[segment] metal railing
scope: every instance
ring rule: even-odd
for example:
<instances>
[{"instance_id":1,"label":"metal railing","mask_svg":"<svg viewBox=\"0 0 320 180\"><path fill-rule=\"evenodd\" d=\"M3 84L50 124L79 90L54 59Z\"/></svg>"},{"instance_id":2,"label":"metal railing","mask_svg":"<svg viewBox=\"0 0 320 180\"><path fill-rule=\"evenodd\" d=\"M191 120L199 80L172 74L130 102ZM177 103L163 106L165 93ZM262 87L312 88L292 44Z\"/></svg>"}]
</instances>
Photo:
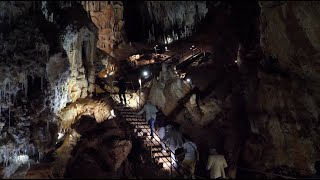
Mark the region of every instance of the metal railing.
<instances>
[{"instance_id":1,"label":"metal railing","mask_svg":"<svg viewBox=\"0 0 320 180\"><path fill-rule=\"evenodd\" d=\"M170 156L170 158L165 156L165 155L162 151L158 153L160 153L164 156L162 157L166 159L171 163L170 169L170 173L171 179L173 176L173 171L172 167L174 168L176 172L183 176L183 175L188 174L188 170L178 161L175 159L171 158L171 155ZM160 144L161 146L161 141L157 140L156 138L152 138L152 139L147 136L151 141L150 142L152 143L151 148L151 158L153 158L152 155L152 145L156 146L154 142L152 141L154 140ZM164 144L167 149L167 153L169 151L170 154L172 153L176 158L176 156L175 152L171 151L171 150L164 142ZM207 179L207 178L196 175L194 176L201 179ZM151 129L150 131L149 128L143 128L148 132L146 133L151 133ZM174 161L178 166L176 167L172 165L172 161ZM153 132L155 135L159 137L159 135L155 132Z\"/></svg>"},{"instance_id":2,"label":"metal railing","mask_svg":"<svg viewBox=\"0 0 320 180\"><path fill-rule=\"evenodd\" d=\"M164 158L170 162L170 173L171 179L173 176L173 167L175 171L176 172L182 176L189 173L188 172L188 171L181 163L175 159L171 158L171 154L169 158L161 151L157 152L163 155L161 158ZM161 61L160 63L166 62L167 63L173 63L180 58L182 58L185 53L196 50L196 48L194 49L185 48L180 51L172 56L169 57ZM246 168L239 167L237 166L236 168L242 171L257 173L274 176L277 177L281 177L287 179L296 179L298 178L283 175L279 174L265 172ZM151 144L151 158L156 158L152 156L153 153L152 150L153 145L154 146L158 146L152 141L154 140L161 145L161 141L160 141L155 138L152 139L147 136L147 138L151 141L149 141ZM186 61L190 60L196 56L204 52L197 50L195 54L195 52L187 59L178 64L179 65L185 62ZM167 152L172 153L176 158L176 154L166 145L168 144L163 143L167 149L166 153ZM198 175L195 175L196 178L203 179L209 179ZM135 90L132 82L126 82L127 84L131 84L133 92ZM149 128L141 128L139 129L144 129L148 132L146 133L151 133L151 129L150 131ZM139 107L141 102L140 95L141 91L140 93L139 91L139 101L138 105ZM119 82L117 81L113 81L112 84L112 88L114 87L114 83ZM177 163L177 167L172 165L173 163L172 164L173 160L176 165ZM159 137L159 135L155 132L153 132L155 135ZM134 112L136 111L131 111Z\"/></svg>"},{"instance_id":3,"label":"metal railing","mask_svg":"<svg viewBox=\"0 0 320 180\"><path fill-rule=\"evenodd\" d=\"M165 154L162 151L158 153L161 153L164 156L163 158L164 158L170 161L171 160L170 164L171 163L171 177L173 177L172 167L176 170L176 172L178 172L181 175L187 174L188 170L186 168L184 168L184 166L178 161L170 157L165 157ZM237 169L242 170L242 171L247 171L247 172L254 172L254 173L265 174L265 175L271 175L271 176L275 176L275 177L281 177L286 179L298 179L294 177L290 177L291 176L281 175L281 174L276 174L276 173L268 173L268 172L258 171L258 170L253 170L254 169L242 168L242 167L239 167L237 166ZM167 152L169 151L169 153L172 153L175 157L176 155L175 152L171 151L171 149L164 143L165 147L168 149ZM209 179L201 176L203 176L195 175L195 177L200 179ZM178 167L172 166L172 161L174 161L178 165ZM148 133L151 133L151 130L148 129L148 128L144 128ZM152 139L148 137L148 139L150 139L151 141L150 141L153 145L156 146L155 143L152 141ZM153 140L154 140L159 143L160 145L161 141L157 140L156 138L153 138ZM160 136L156 132L152 132L158 136ZM151 149L152 149L152 146L151 146ZM152 150L151 150L151 153L152 153ZM152 154L151 154L151 157L152 157Z\"/></svg>"}]
</instances>

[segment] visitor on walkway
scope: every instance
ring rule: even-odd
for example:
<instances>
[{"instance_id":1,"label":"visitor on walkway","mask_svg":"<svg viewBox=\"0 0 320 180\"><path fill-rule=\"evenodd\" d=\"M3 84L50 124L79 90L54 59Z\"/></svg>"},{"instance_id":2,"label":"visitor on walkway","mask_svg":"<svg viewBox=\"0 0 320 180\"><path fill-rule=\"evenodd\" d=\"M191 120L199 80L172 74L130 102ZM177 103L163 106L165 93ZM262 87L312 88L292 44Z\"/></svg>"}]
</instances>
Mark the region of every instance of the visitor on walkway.
<instances>
[{"instance_id":1,"label":"visitor on walkway","mask_svg":"<svg viewBox=\"0 0 320 180\"><path fill-rule=\"evenodd\" d=\"M177 149L182 147L183 143L183 138L182 134L172 125L170 124L166 126L165 130L165 135L162 140L169 149L170 150L172 163L171 163L173 167L177 167L177 160L175 154Z\"/></svg>"},{"instance_id":2,"label":"visitor on walkway","mask_svg":"<svg viewBox=\"0 0 320 180\"><path fill-rule=\"evenodd\" d=\"M156 107L156 106L153 105L150 100L148 100L142 109L142 110L137 113L137 115L140 115L145 112L146 114L146 121L149 125L151 130L151 132L150 136L153 138L154 125L156 118L158 110Z\"/></svg>"},{"instance_id":3,"label":"visitor on walkway","mask_svg":"<svg viewBox=\"0 0 320 180\"><path fill-rule=\"evenodd\" d=\"M125 94L126 90L126 79L125 81L124 77L120 77L118 83L117 82L117 86L119 89L119 93L118 91L119 97L121 103L122 105L123 101L124 99L124 105L126 105L126 98ZM123 99L122 98L123 96Z\"/></svg>"},{"instance_id":4,"label":"visitor on walkway","mask_svg":"<svg viewBox=\"0 0 320 180\"><path fill-rule=\"evenodd\" d=\"M195 179L195 171L196 161L199 160L199 153L196 144L191 141L189 137L186 136L184 140L185 141L183 145L183 147L185 154L184 161L183 159L182 164L186 173L184 176L185 179L191 179L189 178Z\"/></svg>"},{"instance_id":5,"label":"visitor on walkway","mask_svg":"<svg viewBox=\"0 0 320 180\"><path fill-rule=\"evenodd\" d=\"M216 149L210 149L210 153L208 157L207 170L210 170L210 179L225 178L226 178L225 172L224 168L228 167L227 164L227 163L223 155L218 154L216 151Z\"/></svg>"},{"instance_id":6,"label":"visitor on walkway","mask_svg":"<svg viewBox=\"0 0 320 180\"><path fill-rule=\"evenodd\" d=\"M155 128L160 139L160 143L162 147L162 150L163 154L167 150L164 142L163 141L164 136L165 138L166 130L166 126L167 126L169 122L166 117L163 113L159 112L157 115L155 126Z\"/></svg>"}]
</instances>

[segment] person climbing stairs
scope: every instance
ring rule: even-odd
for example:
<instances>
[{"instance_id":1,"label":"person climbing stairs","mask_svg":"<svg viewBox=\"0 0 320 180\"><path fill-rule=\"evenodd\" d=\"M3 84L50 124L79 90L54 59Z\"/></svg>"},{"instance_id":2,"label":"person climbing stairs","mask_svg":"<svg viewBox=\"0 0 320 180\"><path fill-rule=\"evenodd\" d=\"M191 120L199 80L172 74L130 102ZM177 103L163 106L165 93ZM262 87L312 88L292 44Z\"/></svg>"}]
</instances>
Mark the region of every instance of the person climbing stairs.
<instances>
[{"instance_id":1,"label":"person climbing stairs","mask_svg":"<svg viewBox=\"0 0 320 180\"><path fill-rule=\"evenodd\" d=\"M171 152L164 152L162 151L163 149L160 143L160 139L157 133L154 132L154 136L153 139L150 135L151 131L150 127L145 120L141 115L137 115L137 112L133 109L129 107L127 107L122 104L116 104L116 109L120 117L124 119L132 127L136 138L143 142L144 147L149 151L153 162L157 164L164 170L172 177L179 178L177 177L182 177L181 175L176 168L172 166Z\"/></svg>"}]
</instances>

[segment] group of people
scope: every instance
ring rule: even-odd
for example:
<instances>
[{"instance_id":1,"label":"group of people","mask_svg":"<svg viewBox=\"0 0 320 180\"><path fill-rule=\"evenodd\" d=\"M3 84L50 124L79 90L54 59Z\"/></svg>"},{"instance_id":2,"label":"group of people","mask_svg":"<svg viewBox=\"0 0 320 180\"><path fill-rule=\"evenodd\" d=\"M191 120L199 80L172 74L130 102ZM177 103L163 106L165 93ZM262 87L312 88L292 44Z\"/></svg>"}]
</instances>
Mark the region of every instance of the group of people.
<instances>
[{"instance_id":1,"label":"group of people","mask_svg":"<svg viewBox=\"0 0 320 180\"><path fill-rule=\"evenodd\" d=\"M146 121L149 125L151 130L150 136L154 139L154 132L156 131L160 139L163 150L161 151L165 152L170 149L171 154L171 158L172 166L178 168L178 157L185 156L181 163L183 170L185 178L190 178L195 179L195 172L196 162L199 161L199 153L197 145L186 135L183 136L169 121L164 118L158 117L159 111L157 107L149 100L147 101L141 110L136 114L139 115L146 114ZM222 178L226 178L224 170L227 166L226 160L223 155L218 154L215 149L211 149L208 158L207 166L207 170L210 170L210 179ZM179 155L175 155L176 149L183 148L183 152ZM155 127L155 123L157 124Z\"/></svg>"},{"instance_id":2,"label":"group of people","mask_svg":"<svg viewBox=\"0 0 320 180\"><path fill-rule=\"evenodd\" d=\"M150 135L153 140L154 136L154 132L156 131L160 139L162 148L162 152L167 152L168 150L171 154L171 160L172 164L175 168L179 169L178 164L178 158L184 156L183 160L181 162L185 178L190 178L195 179L195 172L196 162L199 161L199 152L196 144L186 135L183 136L166 118L161 118L158 108L149 100L147 100L143 107L136 115L141 115L145 112L146 121L150 127L151 131ZM225 174L224 169L228 166L225 159L223 155L219 155L215 149L211 149L208 158L206 170L210 170L210 179L222 178L226 178ZM126 81L124 77L120 77L117 85L119 89L119 97L120 101L126 105L126 99L125 95L126 89ZM176 151L180 148L184 149L182 154L176 155Z\"/></svg>"}]
</instances>

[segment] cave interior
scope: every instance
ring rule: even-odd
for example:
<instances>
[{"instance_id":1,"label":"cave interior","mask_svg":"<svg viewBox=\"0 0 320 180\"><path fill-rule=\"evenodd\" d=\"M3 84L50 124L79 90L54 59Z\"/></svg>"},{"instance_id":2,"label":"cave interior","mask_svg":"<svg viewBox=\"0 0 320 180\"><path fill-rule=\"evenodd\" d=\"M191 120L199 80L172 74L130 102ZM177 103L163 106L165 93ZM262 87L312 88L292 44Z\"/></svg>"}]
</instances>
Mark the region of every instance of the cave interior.
<instances>
[{"instance_id":1,"label":"cave interior","mask_svg":"<svg viewBox=\"0 0 320 180\"><path fill-rule=\"evenodd\" d=\"M0 179L103 178L155 179L184 178L209 179L215 178L232 179L244 178L257 179L273 179L320 178L320 3L314 1L141 1L0 1ZM157 107L154 124L148 119L147 104ZM125 105L120 96L122 79L124 83ZM155 136L150 135L152 127ZM137 114L141 110L147 113Z\"/></svg>"}]
</instances>

